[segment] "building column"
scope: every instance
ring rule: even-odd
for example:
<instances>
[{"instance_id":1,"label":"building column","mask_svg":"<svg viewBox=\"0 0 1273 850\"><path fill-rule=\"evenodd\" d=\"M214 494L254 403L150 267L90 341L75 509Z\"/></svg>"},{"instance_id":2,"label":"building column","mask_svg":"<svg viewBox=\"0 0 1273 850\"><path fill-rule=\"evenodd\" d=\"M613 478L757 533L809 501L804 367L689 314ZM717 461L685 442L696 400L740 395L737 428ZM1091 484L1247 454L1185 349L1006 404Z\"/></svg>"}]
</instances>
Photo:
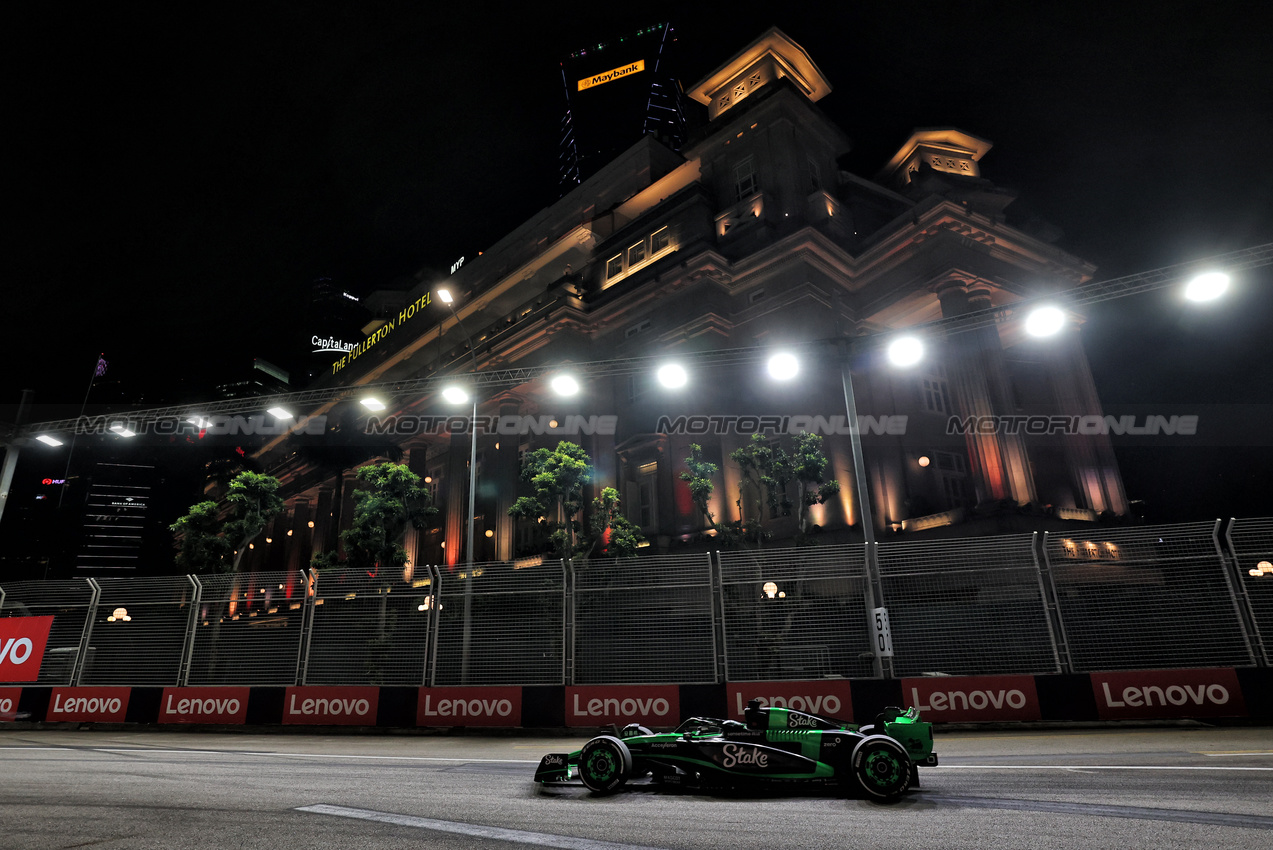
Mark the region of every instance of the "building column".
<instances>
[{"instance_id":1,"label":"building column","mask_svg":"<svg viewBox=\"0 0 1273 850\"><path fill-rule=\"evenodd\" d=\"M443 504L438 506L444 515L443 522L445 547L443 560L448 567L454 567L463 561L462 554L466 536L467 506L469 478L469 434L451 434L446 467L446 490Z\"/></svg>"},{"instance_id":2,"label":"building column","mask_svg":"<svg viewBox=\"0 0 1273 850\"><path fill-rule=\"evenodd\" d=\"M489 461L484 470L493 493L493 516L486 526L494 531L494 560L512 561L515 556L515 519L508 514L516 499L520 472L518 465L518 454L522 437L518 434L499 435L493 451L488 452ZM516 399L501 399L499 406L499 416L519 416L521 405Z\"/></svg>"},{"instance_id":3,"label":"building column","mask_svg":"<svg viewBox=\"0 0 1273 850\"><path fill-rule=\"evenodd\" d=\"M1078 506L1100 513L1107 510L1120 515L1128 513L1128 505L1112 444L1107 433L1066 435L1063 445L1066 462ZM1070 323L1056 345L1056 356L1047 359L1046 363L1059 411L1066 416L1104 416L1095 387L1089 363L1081 343L1079 325Z\"/></svg>"},{"instance_id":4,"label":"building column","mask_svg":"<svg viewBox=\"0 0 1273 850\"><path fill-rule=\"evenodd\" d=\"M964 417L993 417L1015 414L1015 405L1003 360L1002 347L997 329L992 327L953 335L946 344L948 376L959 412ZM980 433L974 428L966 437L971 477L979 501L1010 499L1018 504L1035 501L1037 497L1024 442L1021 434ZM952 276L939 284L937 290L944 318L991 307L989 288Z\"/></svg>"}]
</instances>

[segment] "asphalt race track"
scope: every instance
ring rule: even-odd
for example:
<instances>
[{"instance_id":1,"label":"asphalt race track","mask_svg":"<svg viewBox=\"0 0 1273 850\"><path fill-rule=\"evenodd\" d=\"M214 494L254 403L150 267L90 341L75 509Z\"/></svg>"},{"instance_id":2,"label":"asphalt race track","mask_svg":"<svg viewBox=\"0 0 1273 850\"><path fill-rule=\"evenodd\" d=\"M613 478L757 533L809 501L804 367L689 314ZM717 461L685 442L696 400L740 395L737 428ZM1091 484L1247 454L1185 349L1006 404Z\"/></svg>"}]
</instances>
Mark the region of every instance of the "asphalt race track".
<instances>
[{"instance_id":1,"label":"asphalt race track","mask_svg":"<svg viewBox=\"0 0 1273 850\"><path fill-rule=\"evenodd\" d=\"M552 847L580 850L736 848L1035 848L1267 848L1273 845L1273 729L1181 727L937 733L941 767L921 769L922 789L889 807L819 791L772 796L677 793L640 787L600 799L579 786L536 787L530 778L541 754L578 747L584 738L421 735L386 736L6 729L0 732L0 845L9 850L60 848L385 848L396 847L485 848Z\"/></svg>"}]
</instances>

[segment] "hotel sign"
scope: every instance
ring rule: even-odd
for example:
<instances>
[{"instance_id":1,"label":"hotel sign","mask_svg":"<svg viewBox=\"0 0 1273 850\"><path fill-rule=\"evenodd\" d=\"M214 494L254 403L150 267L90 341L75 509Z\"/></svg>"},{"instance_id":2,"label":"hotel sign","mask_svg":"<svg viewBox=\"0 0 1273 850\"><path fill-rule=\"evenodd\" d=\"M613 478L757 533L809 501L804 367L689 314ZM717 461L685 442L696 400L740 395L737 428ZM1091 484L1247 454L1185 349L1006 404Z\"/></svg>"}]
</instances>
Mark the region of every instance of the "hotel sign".
<instances>
[{"instance_id":1,"label":"hotel sign","mask_svg":"<svg viewBox=\"0 0 1273 850\"><path fill-rule=\"evenodd\" d=\"M630 75L641 72L645 69L645 61L641 59L632 63L595 75L578 80L578 90L580 91Z\"/></svg>"}]
</instances>

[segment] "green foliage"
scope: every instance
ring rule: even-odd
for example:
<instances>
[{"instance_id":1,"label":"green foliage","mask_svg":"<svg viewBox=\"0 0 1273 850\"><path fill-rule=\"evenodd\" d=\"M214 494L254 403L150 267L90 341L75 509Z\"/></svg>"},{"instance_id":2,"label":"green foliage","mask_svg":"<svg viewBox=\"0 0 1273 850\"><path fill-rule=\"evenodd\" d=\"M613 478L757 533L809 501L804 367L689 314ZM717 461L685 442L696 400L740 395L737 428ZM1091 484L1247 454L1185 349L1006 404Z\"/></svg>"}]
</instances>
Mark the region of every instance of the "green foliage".
<instances>
[{"instance_id":1,"label":"green foliage","mask_svg":"<svg viewBox=\"0 0 1273 850\"><path fill-rule=\"evenodd\" d=\"M272 476L244 470L230 481L226 498L227 508L223 519L217 502L205 501L192 506L185 516L179 519L169 527L180 539L179 552L176 559L178 566L192 572L236 572L248 547L285 505L278 493L279 481Z\"/></svg>"},{"instance_id":2,"label":"green foliage","mask_svg":"<svg viewBox=\"0 0 1273 850\"><path fill-rule=\"evenodd\" d=\"M225 572L232 568L233 551L231 546L221 534L221 523L217 503L213 501L203 501L192 506L187 513L170 526L179 541L179 546L175 561L178 567L188 573Z\"/></svg>"},{"instance_id":3,"label":"green foliage","mask_svg":"<svg viewBox=\"0 0 1273 850\"><path fill-rule=\"evenodd\" d=\"M555 449L542 448L528 454L523 463L520 479L534 487L534 495L519 497L509 511L510 516L522 519L535 519L544 525L554 552L562 559L599 553L616 557L628 557L636 554L637 544L644 541L639 530L620 514L618 491L613 488L604 488L601 497L593 500L587 526L578 519L584 507L583 489L592 479L591 460L581 446L562 440Z\"/></svg>"},{"instance_id":4,"label":"green foliage","mask_svg":"<svg viewBox=\"0 0 1273 850\"><path fill-rule=\"evenodd\" d=\"M804 544L808 530L808 509L813 505L822 503L839 491L839 482L824 478L828 461L822 450L820 436L803 432L797 437L791 454L757 434L752 435L750 442L730 454L742 473L738 502L743 518L738 522L720 523L708 509L718 467L704 459L701 446L692 443L685 470L680 476L689 485L691 497L723 545L730 547L762 542L771 536L764 526L765 507L771 515L789 515L793 507L799 506L799 532L795 542ZM790 497L789 489L793 482L798 486L795 501Z\"/></svg>"},{"instance_id":5,"label":"green foliage","mask_svg":"<svg viewBox=\"0 0 1273 850\"><path fill-rule=\"evenodd\" d=\"M429 525L438 512L431 502L430 492L422 485L420 478L405 465L387 462L359 468L356 473L359 486L353 494L354 508L351 526L341 534L345 555L344 565L375 574L380 568L394 572L401 571L407 561L407 553L401 542L409 528L423 529ZM325 553L314 558L313 565L320 569L342 565L335 553Z\"/></svg>"}]
</instances>

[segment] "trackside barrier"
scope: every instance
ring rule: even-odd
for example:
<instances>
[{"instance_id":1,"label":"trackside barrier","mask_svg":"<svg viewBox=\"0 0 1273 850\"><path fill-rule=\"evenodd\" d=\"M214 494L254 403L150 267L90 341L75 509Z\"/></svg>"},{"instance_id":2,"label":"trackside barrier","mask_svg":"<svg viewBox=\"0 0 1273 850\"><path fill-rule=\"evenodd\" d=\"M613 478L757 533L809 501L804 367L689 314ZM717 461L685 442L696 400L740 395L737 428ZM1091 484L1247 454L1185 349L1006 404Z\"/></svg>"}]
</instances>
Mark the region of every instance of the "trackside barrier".
<instances>
[{"instance_id":1,"label":"trackside barrier","mask_svg":"<svg viewBox=\"0 0 1273 850\"><path fill-rule=\"evenodd\" d=\"M465 566L437 568L437 639L433 685L562 685L565 680L566 569L563 560L548 560L526 567L510 562L491 562L475 564L470 575Z\"/></svg>"},{"instance_id":2,"label":"trackside barrier","mask_svg":"<svg viewBox=\"0 0 1273 850\"><path fill-rule=\"evenodd\" d=\"M1123 529L1094 529L1092 538L1045 533L1043 549L1072 671L1089 671L1254 665L1257 661L1243 623L1230 572L1219 548L1219 522Z\"/></svg>"},{"instance_id":3,"label":"trackside barrier","mask_svg":"<svg viewBox=\"0 0 1273 850\"><path fill-rule=\"evenodd\" d=\"M1061 665L1045 597L1035 547L1035 533L948 541L880 543L878 553L883 601L889 612L894 651L894 670L898 677L933 675L974 675L1061 672Z\"/></svg>"},{"instance_id":4,"label":"trackside barrier","mask_svg":"<svg viewBox=\"0 0 1273 850\"><path fill-rule=\"evenodd\" d=\"M608 560L571 563L573 586L573 677L569 684L711 683L717 681L718 648L714 630L712 560L705 554L659 556L630 560Z\"/></svg>"},{"instance_id":5,"label":"trackside barrier","mask_svg":"<svg viewBox=\"0 0 1273 850\"><path fill-rule=\"evenodd\" d=\"M1265 665L1273 665L1273 518L1255 519L1232 519L1226 531L1226 542L1236 568L1237 585L1250 619L1254 642Z\"/></svg>"},{"instance_id":6,"label":"trackside barrier","mask_svg":"<svg viewBox=\"0 0 1273 850\"><path fill-rule=\"evenodd\" d=\"M671 728L693 715L739 718L749 699L869 724L885 705L912 705L934 723L1110 721L1176 721L1180 720L1273 722L1273 671L1268 668L1193 668L1176 670L1120 671L1074 675L959 677L756 682L703 685L664 685L453 687L296 686L286 687L0 687L0 723L31 722L296 725L412 728L419 727L575 728L584 731L636 722L655 728Z\"/></svg>"},{"instance_id":7,"label":"trackside barrier","mask_svg":"<svg viewBox=\"0 0 1273 850\"><path fill-rule=\"evenodd\" d=\"M0 584L0 618L53 618L40 666L0 666L22 680L0 677L0 685L115 686L506 687L717 686L727 683L1064 675L1125 671L1268 667L1273 619L1273 519L1230 520L1222 547L1219 522L1131 528L1090 527L1086 536L1049 533L915 542L890 538L867 559L864 545L833 545L570 562L540 559L380 571L270 572L210 576L108 578Z\"/></svg>"},{"instance_id":8,"label":"trackside barrier","mask_svg":"<svg viewBox=\"0 0 1273 850\"><path fill-rule=\"evenodd\" d=\"M718 553L726 681L801 680L872 675L875 657L868 628L867 596L869 587L864 547L848 545L807 548Z\"/></svg>"}]
</instances>

